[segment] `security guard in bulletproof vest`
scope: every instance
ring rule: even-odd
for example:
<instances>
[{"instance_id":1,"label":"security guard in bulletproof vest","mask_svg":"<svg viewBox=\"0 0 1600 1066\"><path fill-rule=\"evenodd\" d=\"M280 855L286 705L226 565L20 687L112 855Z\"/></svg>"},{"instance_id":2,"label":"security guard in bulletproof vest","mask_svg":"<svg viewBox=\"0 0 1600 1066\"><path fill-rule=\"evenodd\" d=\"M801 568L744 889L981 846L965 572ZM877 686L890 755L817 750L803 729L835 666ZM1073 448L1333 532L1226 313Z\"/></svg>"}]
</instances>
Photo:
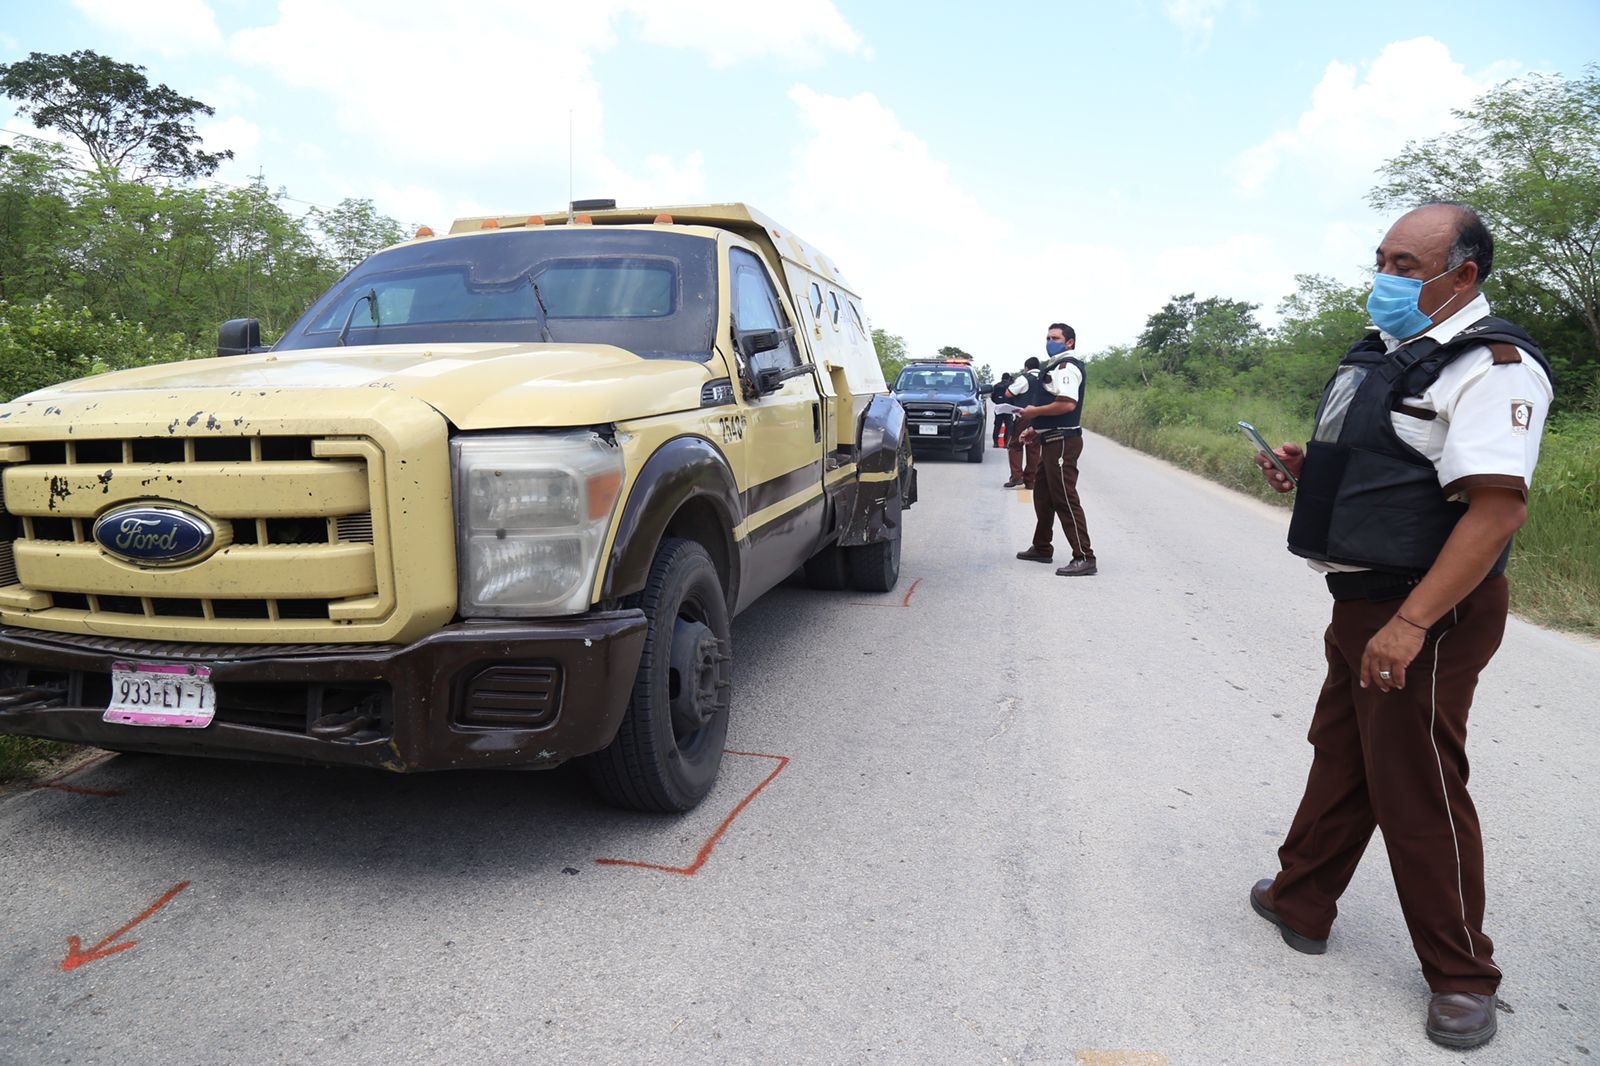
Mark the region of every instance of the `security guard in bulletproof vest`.
<instances>
[{"instance_id":1,"label":"security guard in bulletproof vest","mask_svg":"<svg viewBox=\"0 0 1600 1066\"><path fill-rule=\"evenodd\" d=\"M1097 573L1097 562L1077 490L1078 462L1083 446L1081 415L1086 383L1084 363L1075 356L1075 331L1066 323L1053 323L1049 328L1046 340L1049 370L1039 376L1017 418L1020 438L1038 440L1041 451L1034 487L1036 526L1031 547L1017 554L1018 559L1048 563L1053 560L1053 526L1059 520L1072 552L1072 561L1056 570L1058 576L1091 576Z\"/></svg>"},{"instance_id":2,"label":"security guard in bulletproof vest","mask_svg":"<svg viewBox=\"0 0 1600 1066\"><path fill-rule=\"evenodd\" d=\"M1278 472L1264 454L1257 461L1279 492L1298 486L1288 547L1324 574L1335 604L1324 639L1327 674L1308 733L1315 752L1303 797L1279 853L1280 873L1253 886L1249 903L1298 952L1325 952L1338 903L1375 828L1381 827L1405 921L1430 991L1424 1031L1437 1043L1462 1049L1486 1043L1496 1032L1496 995L1501 975L1482 924L1485 907L1482 839L1476 810L1467 791L1466 725L1477 677L1500 643L1508 610L1504 570L1512 536L1526 519L1526 499L1552 394L1548 365L1535 342L1516 326L1491 316L1480 286L1492 267L1493 241L1477 214L1459 204L1433 203L1407 213L1384 236L1368 310L1381 333L1352 347L1323 393L1312 441L1303 449L1289 443L1275 453L1291 476Z\"/></svg>"},{"instance_id":3,"label":"security guard in bulletproof vest","mask_svg":"<svg viewBox=\"0 0 1600 1066\"><path fill-rule=\"evenodd\" d=\"M1020 424L1013 418L1007 430L1007 443L1009 476L1003 487L1010 488L1020 486L1028 490L1033 490L1038 467L1040 447L1036 438L1023 439ZM1029 357L1007 387L1006 394L1014 405L1012 414L1020 410L1039 387L1040 361L1037 357Z\"/></svg>"}]
</instances>

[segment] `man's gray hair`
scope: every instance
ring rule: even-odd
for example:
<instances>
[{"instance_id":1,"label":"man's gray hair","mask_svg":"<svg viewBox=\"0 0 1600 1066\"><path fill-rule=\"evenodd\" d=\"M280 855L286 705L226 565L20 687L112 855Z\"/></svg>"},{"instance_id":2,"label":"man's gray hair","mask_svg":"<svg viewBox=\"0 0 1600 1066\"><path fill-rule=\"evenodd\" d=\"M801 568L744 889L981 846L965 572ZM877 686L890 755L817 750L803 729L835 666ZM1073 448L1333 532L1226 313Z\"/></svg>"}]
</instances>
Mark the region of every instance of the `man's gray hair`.
<instances>
[{"instance_id":1,"label":"man's gray hair","mask_svg":"<svg viewBox=\"0 0 1600 1066\"><path fill-rule=\"evenodd\" d=\"M1486 226L1477 212L1467 205L1453 201L1432 201L1422 206L1443 206L1455 209L1457 213L1457 229L1455 238L1448 251L1445 265L1447 270L1455 270L1468 261L1476 263L1478 267L1477 280L1480 286L1492 270L1494 254L1494 241Z\"/></svg>"}]
</instances>

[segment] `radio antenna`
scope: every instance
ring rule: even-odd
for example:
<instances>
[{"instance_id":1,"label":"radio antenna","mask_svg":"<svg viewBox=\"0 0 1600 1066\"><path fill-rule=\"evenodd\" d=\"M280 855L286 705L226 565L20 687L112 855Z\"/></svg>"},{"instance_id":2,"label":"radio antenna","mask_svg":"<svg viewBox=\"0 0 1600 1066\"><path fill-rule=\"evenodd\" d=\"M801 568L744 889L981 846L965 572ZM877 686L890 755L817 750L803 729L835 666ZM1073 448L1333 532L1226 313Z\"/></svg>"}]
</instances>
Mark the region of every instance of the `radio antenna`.
<instances>
[{"instance_id":1,"label":"radio antenna","mask_svg":"<svg viewBox=\"0 0 1600 1066\"><path fill-rule=\"evenodd\" d=\"M574 223L573 194L574 190L573 185L573 109L569 107L569 194L568 199L569 207L567 221L569 225Z\"/></svg>"}]
</instances>

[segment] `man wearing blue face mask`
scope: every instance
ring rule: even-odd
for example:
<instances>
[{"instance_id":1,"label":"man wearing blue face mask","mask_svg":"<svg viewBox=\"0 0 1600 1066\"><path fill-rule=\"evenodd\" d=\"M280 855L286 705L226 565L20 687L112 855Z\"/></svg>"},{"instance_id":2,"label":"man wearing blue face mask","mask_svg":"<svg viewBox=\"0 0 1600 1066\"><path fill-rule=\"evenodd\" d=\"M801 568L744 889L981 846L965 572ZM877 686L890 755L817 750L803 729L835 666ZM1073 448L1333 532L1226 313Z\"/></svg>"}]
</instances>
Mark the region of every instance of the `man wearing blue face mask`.
<instances>
[{"instance_id":1,"label":"man wearing blue face mask","mask_svg":"<svg viewBox=\"0 0 1600 1066\"><path fill-rule=\"evenodd\" d=\"M1091 576L1097 573L1097 561L1077 491L1078 461L1084 446L1080 421L1085 389L1085 366L1074 354L1076 339L1073 327L1061 322L1051 324L1046 335L1047 372L1038 376L1013 425L1024 444L1037 439L1041 451L1033 488L1037 523L1031 547L1017 554L1019 559L1049 563L1053 560L1053 526L1059 520L1073 554L1070 563L1055 570L1058 576Z\"/></svg>"},{"instance_id":2,"label":"man wearing blue face mask","mask_svg":"<svg viewBox=\"0 0 1600 1066\"><path fill-rule=\"evenodd\" d=\"M1325 638L1327 674L1308 732L1315 753L1302 800L1279 854L1281 871L1253 887L1249 901L1293 949L1314 955L1325 951L1338 903L1375 828L1381 826L1402 911L1430 991L1425 1028L1431 1040L1458 1049L1486 1044L1496 1031L1496 995L1501 976L1482 926L1485 904L1482 837L1467 785L1466 725L1476 679L1499 645L1507 614L1506 565L1512 536L1526 519L1526 499L1552 394L1549 368L1536 342L1516 326L1492 316L1480 287L1492 268L1493 240L1476 213L1459 204L1431 202L1399 218L1380 244L1368 310L1380 333L1351 347L1324 392L1312 441L1303 449L1288 443L1276 453L1299 481L1288 546L1324 575L1335 604ZM1293 485L1263 454L1257 458L1273 487L1288 493Z\"/></svg>"}]
</instances>

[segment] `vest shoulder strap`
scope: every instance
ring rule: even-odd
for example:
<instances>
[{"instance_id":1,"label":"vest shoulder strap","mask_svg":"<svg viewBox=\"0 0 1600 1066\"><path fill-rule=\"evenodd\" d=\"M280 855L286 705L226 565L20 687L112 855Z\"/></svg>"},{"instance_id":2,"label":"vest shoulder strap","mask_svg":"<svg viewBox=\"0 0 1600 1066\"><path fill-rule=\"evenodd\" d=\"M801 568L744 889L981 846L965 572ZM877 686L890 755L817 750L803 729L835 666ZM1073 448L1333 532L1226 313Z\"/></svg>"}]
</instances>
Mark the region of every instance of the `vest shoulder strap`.
<instances>
[{"instance_id":1,"label":"vest shoulder strap","mask_svg":"<svg viewBox=\"0 0 1600 1066\"><path fill-rule=\"evenodd\" d=\"M1543 369L1548 377L1551 372L1549 364L1537 343L1523 328L1496 316L1487 316L1469 326L1446 343L1440 344L1427 338L1395 350L1393 357L1412 349L1407 357L1397 359L1394 365L1397 370L1395 395L1400 396L1419 395L1440 376L1444 368L1465 352L1480 346L1489 346L1495 364L1502 365L1521 362L1521 352L1527 352Z\"/></svg>"}]
</instances>

